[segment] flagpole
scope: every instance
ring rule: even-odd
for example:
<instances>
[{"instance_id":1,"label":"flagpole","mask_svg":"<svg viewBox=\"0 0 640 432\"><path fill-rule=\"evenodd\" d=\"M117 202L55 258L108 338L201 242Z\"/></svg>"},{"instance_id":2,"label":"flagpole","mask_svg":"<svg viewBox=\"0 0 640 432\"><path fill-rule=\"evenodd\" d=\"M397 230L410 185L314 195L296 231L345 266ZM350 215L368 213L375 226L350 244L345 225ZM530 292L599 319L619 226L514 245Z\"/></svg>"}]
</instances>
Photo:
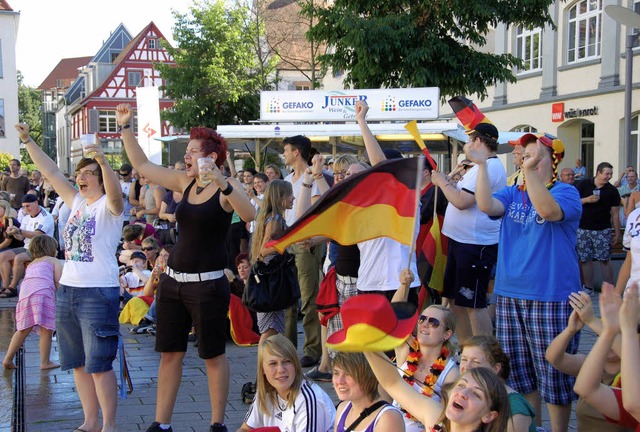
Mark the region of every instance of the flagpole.
<instances>
[{"instance_id":1,"label":"flagpole","mask_svg":"<svg viewBox=\"0 0 640 432\"><path fill-rule=\"evenodd\" d=\"M425 156L421 154L418 159L416 178L416 192L414 208L414 216L412 233L412 237L408 263L407 268L410 268L411 264L411 256L415 253L416 243L416 222L418 217L420 194L421 190L422 178L423 177Z\"/></svg>"}]
</instances>

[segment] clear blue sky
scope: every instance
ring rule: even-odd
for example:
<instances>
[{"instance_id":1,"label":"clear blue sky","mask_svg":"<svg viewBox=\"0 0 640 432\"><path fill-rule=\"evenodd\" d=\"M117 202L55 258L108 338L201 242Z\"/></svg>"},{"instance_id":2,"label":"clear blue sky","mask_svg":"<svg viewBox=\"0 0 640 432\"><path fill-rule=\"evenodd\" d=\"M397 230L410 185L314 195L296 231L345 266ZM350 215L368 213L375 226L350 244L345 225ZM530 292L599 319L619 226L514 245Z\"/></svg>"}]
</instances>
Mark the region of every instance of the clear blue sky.
<instances>
[{"instance_id":1,"label":"clear blue sky","mask_svg":"<svg viewBox=\"0 0 640 432\"><path fill-rule=\"evenodd\" d=\"M113 30L122 22L134 37L152 20L168 40L173 43L172 32L173 22L172 9L185 14L193 3L191 0L44 0L7 0L10 6L20 14L16 51L17 61L17 69L22 72L26 85L37 88L62 58L92 56L97 52Z\"/></svg>"}]
</instances>

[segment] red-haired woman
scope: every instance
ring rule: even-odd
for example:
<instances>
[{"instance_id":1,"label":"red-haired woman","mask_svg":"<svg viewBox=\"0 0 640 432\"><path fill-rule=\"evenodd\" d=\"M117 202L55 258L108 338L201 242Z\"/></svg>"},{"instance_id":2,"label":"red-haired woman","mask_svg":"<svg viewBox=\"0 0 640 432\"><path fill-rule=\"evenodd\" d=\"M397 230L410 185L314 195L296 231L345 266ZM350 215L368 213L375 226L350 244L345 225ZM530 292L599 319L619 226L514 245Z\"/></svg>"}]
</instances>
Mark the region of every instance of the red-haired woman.
<instances>
[{"instance_id":1,"label":"red-haired woman","mask_svg":"<svg viewBox=\"0 0 640 432\"><path fill-rule=\"evenodd\" d=\"M229 386L229 366L225 356L226 324L230 294L228 281L223 272L227 262L225 240L234 210L245 221L252 221L256 212L238 180L224 177L219 169L226 160L227 142L212 129L202 127L192 128L184 159L186 171L168 169L150 162L137 142L130 124L133 116L132 107L122 103L116 110L116 118L127 153L134 167L142 176L170 190L183 192L183 197L176 211L176 220L180 227L180 235L167 264L165 275L161 275L156 295L158 324L157 329L156 350L162 353L158 376L156 420L147 431L167 431L159 425L169 426L181 379L182 361L185 355L191 323L195 324L200 358L205 359L212 408L211 431L222 432L227 430L223 422ZM211 183L203 182L199 175L198 158L208 157L214 160Z\"/></svg>"}]
</instances>

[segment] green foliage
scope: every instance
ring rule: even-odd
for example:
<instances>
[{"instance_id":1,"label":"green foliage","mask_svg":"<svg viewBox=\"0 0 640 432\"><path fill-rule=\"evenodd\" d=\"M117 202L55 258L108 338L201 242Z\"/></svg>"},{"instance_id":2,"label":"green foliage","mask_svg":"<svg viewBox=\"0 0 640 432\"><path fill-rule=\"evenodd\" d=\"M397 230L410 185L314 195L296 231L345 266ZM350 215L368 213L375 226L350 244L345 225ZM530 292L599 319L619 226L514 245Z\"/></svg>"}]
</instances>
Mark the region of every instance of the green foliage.
<instances>
[{"instance_id":1,"label":"green foliage","mask_svg":"<svg viewBox=\"0 0 640 432\"><path fill-rule=\"evenodd\" d=\"M270 164L276 165L278 167L283 167L282 160L278 154L270 153L266 153L266 161L262 158L262 164L261 171L264 172L265 167ZM250 157L243 160L243 169L256 169L254 158Z\"/></svg>"},{"instance_id":2,"label":"green foliage","mask_svg":"<svg viewBox=\"0 0 640 432\"><path fill-rule=\"evenodd\" d=\"M17 72L18 90L18 102L19 122L29 124L31 136L36 143L42 143L42 123L41 100L41 95L39 91L24 84L23 74L19 71ZM25 149L21 149L20 154L22 163L32 164L31 159ZM7 125L7 127L12 126L14 125Z\"/></svg>"},{"instance_id":3,"label":"green foliage","mask_svg":"<svg viewBox=\"0 0 640 432\"><path fill-rule=\"evenodd\" d=\"M173 13L177 21L173 30L178 48L165 46L177 63L176 67L164 64L155 65L166 82L164 89L168 97L175 101L173 109L163 112L163 119L170 121L174 126L188 128L201 125L215 127L220 124L242 124L259 117L259 90L271 88L270 76L273 70L273 60L261 57L255 50L259 46L261 24L252 19L248 8L237 4L228 5L222 0L205 0L193 5L187 14Z\"/></svg>"},{"instance_id":4,"label":"green foliage","mask_svg":"<svg viewBox=\"0 0 640 432\"><path fill-rule=\"evenodd\" d=\"M538 27L552 24L548 9L552 0L421 0L412 2L395 0L336 0L332 5L307 3L303 8L303 14L316 17L317 23L307 35L325 42L333 48L319 59L335 70L348 70L348 75L344 84L359 88L402 87L440 87L441 96L468 95L475 94L482 98L487 96L486 88L498 82L516 82L513 70L521 62L511 54L495 54L477 49L485 46L487 33L499 23Z\"/></svg>"},{"instance_id":5,"label":"green foliage","mask_svg":"<svg viewBox=\"0 0 640 432\"><path fill-rule=\"evenodd\" d=\"M15 158L16 157L8 153L2 152L0 152L0 169L4 169L4 168L9 166L9 164L10 160L11 160Z\"/></svg>"}]
</instances>

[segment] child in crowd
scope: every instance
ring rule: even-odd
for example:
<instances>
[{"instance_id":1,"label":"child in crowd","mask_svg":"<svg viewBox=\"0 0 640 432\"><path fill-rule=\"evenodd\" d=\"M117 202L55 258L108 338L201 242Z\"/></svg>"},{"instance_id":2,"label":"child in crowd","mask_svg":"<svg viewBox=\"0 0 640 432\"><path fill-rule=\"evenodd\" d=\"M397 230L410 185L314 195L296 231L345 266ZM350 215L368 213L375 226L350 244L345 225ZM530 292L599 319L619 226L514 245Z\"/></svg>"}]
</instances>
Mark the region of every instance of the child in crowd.
<instances>
[{"instance_id":1,"label":"child in crowd","mask_svg":"<svg viewBox=\"0 0 640 432\"><path fill-rule=\"evenodd\" d=\"M127 272L120 276L121 294L124 298L125 302L134 297L142 295L146 283L151 275L151 271L146 269L147 257L140 251L135 251L131 254L130 263L131 271Z\"/></svg>"},{"instance_id":2,"label":"child in crowd","mask_svg":"<svg viewBox=\"0 0 640 432\"><path fill-rule=\"evenodd\" d=\"M40 344L41 370L57 368L59 364L52 362L50 358L52 335L55 328L55 312L56 308L55 291L59 285L59 280L62 273L62 263L54 257L57 255L57 243L54 238L46 235L41 235L33 238L29 245L29 250L32 260L27 269L20 289L19 298L16 309L16 332L12 338L3 362L4 369L15 369L16 366L13 361L14 356L29 334L34 330L40 335Z\"/></svg>"}]
</instances>

